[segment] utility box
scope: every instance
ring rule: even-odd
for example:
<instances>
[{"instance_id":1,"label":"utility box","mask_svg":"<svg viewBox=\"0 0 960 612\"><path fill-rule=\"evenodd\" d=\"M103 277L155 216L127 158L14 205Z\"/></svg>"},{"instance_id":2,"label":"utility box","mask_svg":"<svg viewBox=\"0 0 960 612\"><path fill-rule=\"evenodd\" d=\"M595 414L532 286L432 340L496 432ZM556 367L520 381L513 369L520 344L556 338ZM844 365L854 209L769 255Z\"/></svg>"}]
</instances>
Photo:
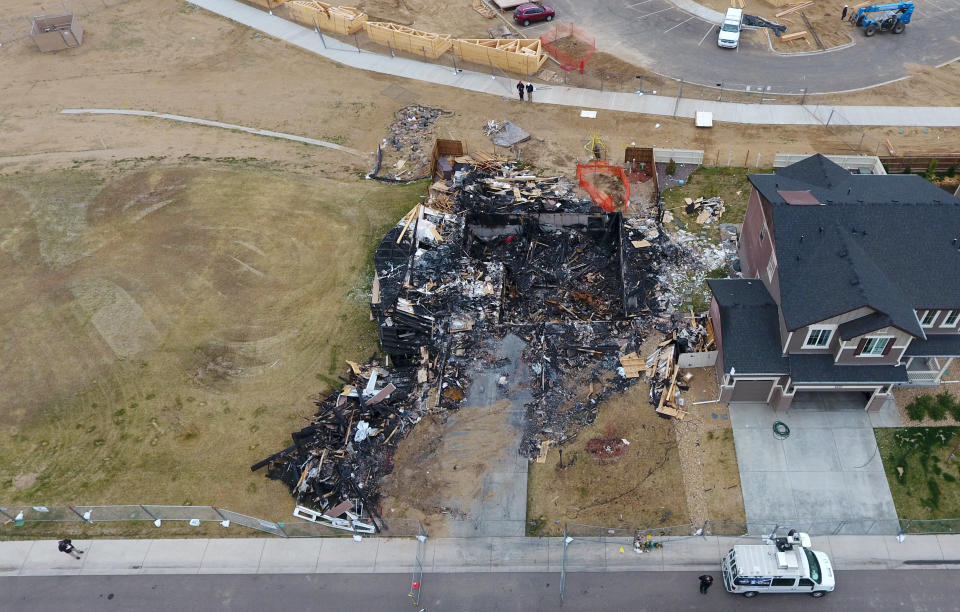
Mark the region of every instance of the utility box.
<instances>
[{"instance_id":1,"label":"utility box","mask_svg":"<svg viewBox=\"0 0 960 612\"><path fill-rule=\"evenodd\" d=\"M54 16L38 16L33 19L30 36L42 52L55 51L78 47L82 44L83 29L74 13Z\"/></svg>"}]
</instances>

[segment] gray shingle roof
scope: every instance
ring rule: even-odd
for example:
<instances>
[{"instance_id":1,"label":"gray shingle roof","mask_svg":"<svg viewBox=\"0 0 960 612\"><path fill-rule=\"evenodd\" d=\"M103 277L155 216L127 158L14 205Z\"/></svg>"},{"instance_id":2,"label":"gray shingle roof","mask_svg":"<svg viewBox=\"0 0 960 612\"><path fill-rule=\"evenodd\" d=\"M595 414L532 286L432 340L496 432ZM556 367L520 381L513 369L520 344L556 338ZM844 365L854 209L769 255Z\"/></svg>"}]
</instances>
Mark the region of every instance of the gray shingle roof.
<instances>
[{"instance_id":1,"label":"gray shingle roof","mask_svg":"<svg viewBox=\"0 0 960 612\"><path fill-rule=\"evenodd\" d=\"M721 340L724 367L728 370L733 366L737 374L789 374L788 360L782 357L777 306L761 281L746 279L712 279L707 282L717 301L720 312Z\"/></svg>"},{"instance_id":2,"label":"gray shingle roof","mask_svg":"<svg viewBox=\"0 0 960 612\"><path fill-rule=\"evenodd\" d=\"M893 383L908 382L906 366L874 365L861 366L845 365L835 365L833 356L828 354L806 355L799 355L795 354L790 356L790 366L792 382L797 383L832 383L836 384L847 383Z\"/></svg>"},{"instance_id":3,"label":"gray shingle roof","mask_svg":"<svg viewBox=\"0 0 960 612\"><path fill-rule=\"evenodd\" d=\"M913 340L910 344L905 352L905 356L938 357L943 357L960 356L960 335L956 334L940 334L936 335L930 335L926 341Z\"/></svg>"},{"instance_id":4,"label":"gray shingle roof","mask_svg":"<svg viewBox=\"0 0 960 612\"><path fill-rule=\"evenodd\" d=\"M790 331L866 305L887 315L893 325L917 337L924 337L914 309L960 307L960 200L916 175L852 175L819 154L767 175L748 175L751 182L772 205L783 318ZM824 205L788 205L777 192L807 190Z\"/></svg>"},{"instance_id":5,"label":"gray shingle roof","mask_svg":"<svg viewBox=\"0 0 960 612\"><path fill-rule=\"evenodd\" d=\"M889 316L882 313L872 313L872 314L849 321L838 326L837 330L841 339L846 340L890 326L892 322Z\"/></svg>"}]
</instances>

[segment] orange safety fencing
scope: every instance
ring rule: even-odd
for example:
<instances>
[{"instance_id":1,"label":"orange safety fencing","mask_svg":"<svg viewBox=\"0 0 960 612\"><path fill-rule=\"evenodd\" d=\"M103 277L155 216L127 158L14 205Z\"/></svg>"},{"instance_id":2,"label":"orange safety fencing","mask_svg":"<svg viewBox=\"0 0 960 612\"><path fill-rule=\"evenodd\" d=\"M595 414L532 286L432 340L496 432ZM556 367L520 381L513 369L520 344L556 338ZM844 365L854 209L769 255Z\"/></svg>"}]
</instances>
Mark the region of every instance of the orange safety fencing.
<instances>
[{"instance_id":1,"label":"orange safety fencing","mask_svg":"<svg viewBox=\"0 0 960 612\"><path fill-rule=\"evenodd\" d=\"M541 44L548 54L558 61L564 70L577 70L583 75L585 64L595 51L595 40L585 32L572 24L557 25L552 31L540 36Z\"/></svg>"},{"instance_id":2,"label":"orange safety fencing","mask_svg":"<svg viewBox=\"0 0 960 612\"><path fill-rule=\"evenodd\" d=\"M622 167L613 165L605 161L598 160L583 164L577 164L576 175L580 186L587 191L593 202L600 206L608 212L616 211L612 196L604 192L585 177L590 174L607 174L620 179L624 187L623 210L627 209L631 193L628 179Z\"/></svg>"}]
</instances>

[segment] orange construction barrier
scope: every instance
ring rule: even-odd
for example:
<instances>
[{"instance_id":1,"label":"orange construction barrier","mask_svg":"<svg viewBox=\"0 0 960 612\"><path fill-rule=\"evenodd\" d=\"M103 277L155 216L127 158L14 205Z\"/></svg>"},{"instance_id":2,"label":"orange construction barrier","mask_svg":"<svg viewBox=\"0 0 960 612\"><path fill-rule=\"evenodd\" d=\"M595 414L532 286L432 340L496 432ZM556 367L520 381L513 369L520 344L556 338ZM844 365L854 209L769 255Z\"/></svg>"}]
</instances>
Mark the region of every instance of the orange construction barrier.
<instances>
[{"instance_id":1,"label":"orange construction barrier","mask_svg":"<svg viewBox=\"0 0 960 612\"><path fill-rule=\"evenodd\" d=\"M599 173L606 174L619 178L624 186L623 210L627 209L631 193L628 179L622 167L613 165L608 162L600 160L596 160L585 164L578 164L576 174L580 186L587 191L593 201L609 213L616 210L612 196L602 191L584 177L587 175Z\"/></svg>"}]
</instances>

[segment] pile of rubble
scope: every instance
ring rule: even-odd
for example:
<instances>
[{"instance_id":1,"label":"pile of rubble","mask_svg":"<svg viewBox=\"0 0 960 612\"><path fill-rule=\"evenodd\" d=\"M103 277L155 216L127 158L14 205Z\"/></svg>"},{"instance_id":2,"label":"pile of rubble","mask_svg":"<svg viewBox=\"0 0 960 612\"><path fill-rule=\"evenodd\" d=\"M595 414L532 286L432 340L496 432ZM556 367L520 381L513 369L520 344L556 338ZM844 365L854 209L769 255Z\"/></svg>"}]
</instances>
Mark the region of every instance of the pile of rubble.
<instances>
[{"instance_id":1,"label":"pile of rubble","mask_svg":"<svg viewBox=\"0 0 960 612\"><path fill-rule=\"evenodd\" d=\"M395 113L395 121L390 125L387 137L382 140L377 153L377 166L368 178L397 182L409 182L430 177L433 152L433 126L440 116L450 113L441 109L413 104L402 108Z\"/></svg>"},{"instance_id":2,"label":"pile of rubble","mask_svg":"<svg viewBox=\"0 0 960 612\"><path fill-rule=\"evenodd\" d=\"M425 411L424 386L418 383L417 371L409 368L388 370L374 362L362 366L349 361L350 373L343 388L316 402L317 410L309 425L291 434L293 445L251 466L253 472L267 466L267 477L280 480L289 486L299 506L316 507L323 522L336 526L343 515L369 516L372 528L378 532L383 525L377 511L380 478L390 471L393 450L406 433L418 422Z\"/></svg>"},{"instance_id":3,"label":"pile of rubble","mask_svg":"<svg viewBox=\"0 0 960 612\"><path fill-rule=\"evenodd\" d=\"M379 478L390 471L393 449L423 414L459 410L471 383L470 373L502 366L490 342L513 334L526 343L522 350L526 420L519 452L532 460L548 446L574 439L582 427L595 421L602 400L635 384L643 372L654 383L657 412L682 417L676 357L685 350L707 350L696 324L676 329L670 313L681 301L673 289L675 277L691 266L711 270L700 248L664 231L658 207L625 220L621 213L608 213L576 195L573 183L561 177L538 177L526 166L483 153L443 157L427 197L386 233L375 253L371 308L386 359L385 364L352 365L344 389L317 403L318 411L308 427L293 434L294 445L256 465L288 484L301 505L318 509L320 517L329 522L369 514L376 529ZM639 358L640 345L653 332L671 333L654 357ZM596 452L611 454L620 449L605 443Z\"/></svg>"},{"instance_id":4,"label":"pile of rubble","mask_svg":"<svg viewBox=\"0 0 960 612\"><path fill-rule=\"evenodd\" d=\"M701 225L708 224L712 222L719 221L725 210L724 204L723 200L719 197L704 198L700 197L694 200L689 197L685 199L685 211L688 215L692 215L696 214L696 223Z\"/></svg>"},{"instance_id":5,"label":"pile of rubble","mask_svg":"<svg viewBox=\"0 0 960 612\"><path fill-rule=\"evenodd\" d=\"M656 408L657 413L683 420L687 414L680 392L688 389L687 383L692 375L688 374L678 381L679 372L681 368L681 354L715 350L715 343L711 320L705 316L698 318L692 312L688 324L675 328L664 341L660 342L654 352L642 362L650 388L650 401ZM633 369L628 375L639 376L638 362L641 360L635 355L628 355L628 361L622 366L626 369L630 365Z\"/></svg>"}]
</instances>

